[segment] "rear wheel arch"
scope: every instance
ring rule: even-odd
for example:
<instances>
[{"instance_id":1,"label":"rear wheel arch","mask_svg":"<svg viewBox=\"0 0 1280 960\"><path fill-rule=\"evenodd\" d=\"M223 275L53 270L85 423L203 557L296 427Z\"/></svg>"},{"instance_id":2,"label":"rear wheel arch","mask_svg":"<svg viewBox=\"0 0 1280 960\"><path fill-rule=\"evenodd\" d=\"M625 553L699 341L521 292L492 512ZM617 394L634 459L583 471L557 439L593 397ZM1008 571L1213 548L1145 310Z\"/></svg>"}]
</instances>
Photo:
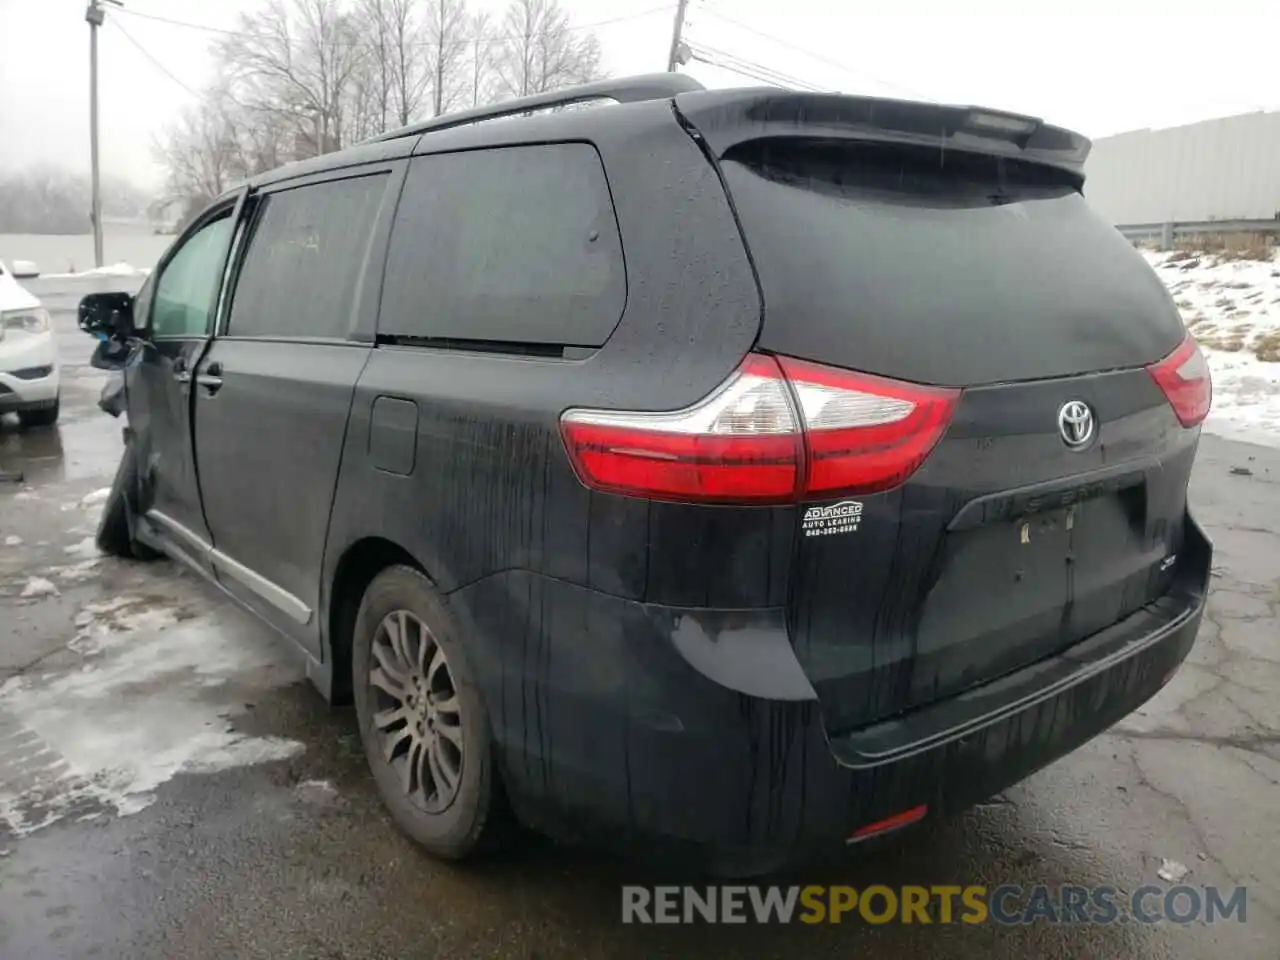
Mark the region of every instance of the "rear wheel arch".
<instances>
[{"instance_id":1,"label":"rear wheel arch","mask_svg":"<svg viewBox=\"0 0 1280 960\"><path fill-rule=\"evenodd\" d=\"M417 570L432 581L429 571L405 548L387 538L372 536L355 541L345 549L335 568L329 594L327 651L332 668L331 702L342 705L352 703L352 642L358 611L367 588L382 571L393 566L407 566Z\"/></svg>"}]
</instances>

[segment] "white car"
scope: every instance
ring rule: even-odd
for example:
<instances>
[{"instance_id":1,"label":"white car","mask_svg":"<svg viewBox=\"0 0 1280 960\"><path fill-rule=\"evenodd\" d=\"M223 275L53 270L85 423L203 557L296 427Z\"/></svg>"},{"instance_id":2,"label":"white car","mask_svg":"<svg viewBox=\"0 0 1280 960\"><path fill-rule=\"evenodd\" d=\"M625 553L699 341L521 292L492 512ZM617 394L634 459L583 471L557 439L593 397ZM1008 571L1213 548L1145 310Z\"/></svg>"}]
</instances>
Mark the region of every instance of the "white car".
<instances>
[{"instance_id":1,"label":"white car","mask_svg":"<svg viewBox=\"0 0 1280 960\"><path fill-rule=\"evenodd\" d=\"M0 413L16 412L23 427L49 427L58 421L60 395L59 364L50 316L37 298L19 284L4 264L0 262Z\"/></svg>"}]
</instances>

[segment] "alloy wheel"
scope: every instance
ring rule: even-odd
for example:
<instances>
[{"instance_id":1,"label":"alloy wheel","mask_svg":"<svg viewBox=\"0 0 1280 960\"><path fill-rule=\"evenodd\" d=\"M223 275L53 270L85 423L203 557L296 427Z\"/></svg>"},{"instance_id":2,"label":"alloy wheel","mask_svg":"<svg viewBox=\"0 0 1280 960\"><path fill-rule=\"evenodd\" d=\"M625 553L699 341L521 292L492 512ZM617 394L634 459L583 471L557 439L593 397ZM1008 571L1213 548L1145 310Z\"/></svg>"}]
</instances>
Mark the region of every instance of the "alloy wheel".
<instances>
[{"instance_id":1,"label":"alloy wheel","mask_svg":"<svg viewBox=\"0 0 1280 960\"><path fill-rule=\"evenodd\" d=\"M372 723L384 758L397 772L406 795L427 813L439 813L447 809L458 795L465 753L459 703L454 679L443 649L425 623L409 610L395 610L381 621L373 639L369 681L372 694Z\"/></svg>"}]
</instances>

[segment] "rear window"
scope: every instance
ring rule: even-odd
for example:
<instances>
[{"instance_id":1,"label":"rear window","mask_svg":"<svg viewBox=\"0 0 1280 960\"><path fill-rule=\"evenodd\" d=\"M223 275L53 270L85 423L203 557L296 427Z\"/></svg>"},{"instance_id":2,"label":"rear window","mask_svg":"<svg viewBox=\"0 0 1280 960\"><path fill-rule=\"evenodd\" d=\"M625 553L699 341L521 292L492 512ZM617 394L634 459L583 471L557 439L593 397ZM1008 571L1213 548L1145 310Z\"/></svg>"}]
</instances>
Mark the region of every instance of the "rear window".
<instances>
[{"instance_id":1,"label":"rear window","mask_svg":"<svg viewBox=\"0 0 1280 960\"><path fill-rule=\"evenodd\" d=\"M387 260L379 334L444 341L480 341L596 347L604 344L619 321L627 292L618 226L603 169L593 146L570 143L514 147L414 158L400 201Z\"/></svg>"},{"instance_id":2,"label":"rear window","mask_svg":"<svg viewBox=\"0 0 1280 960\"><path fill-rule=\"evenodd\" d=\"M1162 284L1131 245L1088 207L1073 176L1047 167L964 152L842 141L768 140L750 142L728 152L722 165L760 275L766 311L760 343L766 349L916 382L957 386L1060 376L1143 364L1161 358L1179 342L1182 325Z\"/></svg>"}]
</instances>

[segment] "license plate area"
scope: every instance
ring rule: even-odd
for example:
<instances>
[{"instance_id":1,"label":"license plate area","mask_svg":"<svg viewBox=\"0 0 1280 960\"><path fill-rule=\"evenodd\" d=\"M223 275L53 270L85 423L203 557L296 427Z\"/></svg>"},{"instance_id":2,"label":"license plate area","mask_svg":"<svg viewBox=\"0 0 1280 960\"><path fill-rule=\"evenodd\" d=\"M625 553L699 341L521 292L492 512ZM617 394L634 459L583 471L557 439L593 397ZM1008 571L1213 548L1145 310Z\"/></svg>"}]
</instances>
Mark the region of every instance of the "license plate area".
<instances>
[{"instance_id":1,"label":"license plate area","mask_svg":"<svg viewBox=\"0 0 1280 960\"><path fill-rule=\"evenodd\" d=\"M1080 477L1066 478L1021 488L978 496L968 502L948 524L948 532L961 532L1004 521L1020 520L1100 499L1118 497L1128 513L1129 522L1140 527L1145 523L1145 505L1149 471L1159 469L1158 464L1145 464L1118 470L1110 470Z\"/></svg>"},{"instance_id":2,"label":"license plate area","mask_svg":"<svg viewBox=\"0 0 1280 960\"><path fill-rule=\"evenodd\" d=\"M1142 482L1120 486L1089 486L1065 504L1044 498L1011 516L997 509L991 521L946 533L937 580L927 596L917 636L917 664L912 681L914 702L922 702L1043 659L1118 620L1146 603L1152 563L1158 564L1160 551L1145 548L1146 489Z\"/></svg>"}]
</instances>

